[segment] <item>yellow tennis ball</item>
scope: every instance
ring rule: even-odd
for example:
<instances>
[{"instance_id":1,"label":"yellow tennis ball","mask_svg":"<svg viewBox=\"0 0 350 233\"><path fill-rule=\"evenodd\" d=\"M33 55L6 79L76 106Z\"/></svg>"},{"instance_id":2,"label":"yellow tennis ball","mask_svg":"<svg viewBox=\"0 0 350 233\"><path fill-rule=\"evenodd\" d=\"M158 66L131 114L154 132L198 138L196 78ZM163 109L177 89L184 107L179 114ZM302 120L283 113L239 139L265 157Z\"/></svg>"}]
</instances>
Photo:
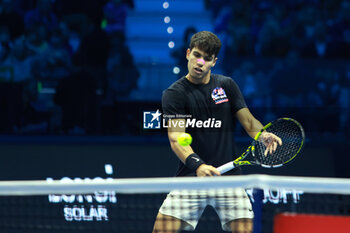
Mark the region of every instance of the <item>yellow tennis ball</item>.
<instances>
[{"instance_id":1,"label":"yellow tennis ball","mask_svg":"<svg viewBox=\"0 0 350 233\"><path fill-rule=\"evenodd\" d=\"M177 140L178 142L181 146L187 146L191 144L192 142L192 136L190 134L186 133L182 133L178 136Z\"/></svg>"}]
</instances>

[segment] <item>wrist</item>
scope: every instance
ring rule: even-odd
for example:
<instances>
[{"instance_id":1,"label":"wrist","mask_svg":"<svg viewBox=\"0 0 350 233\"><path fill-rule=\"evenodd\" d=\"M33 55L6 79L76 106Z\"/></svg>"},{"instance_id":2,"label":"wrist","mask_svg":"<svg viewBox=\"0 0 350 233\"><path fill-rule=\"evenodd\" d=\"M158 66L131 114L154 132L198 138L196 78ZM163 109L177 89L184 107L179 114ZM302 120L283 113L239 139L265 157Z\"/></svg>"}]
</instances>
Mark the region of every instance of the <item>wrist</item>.
<instances>
[{"instance_id":1,"label":"wrist","mask_svg":"<svg viewBox=\"0 0 350 233\"><path fill-rule=\"evenodd\" d=\"M203 164L205 164L204 162L197 154L193 153L186 158L185 162L186 168L187 166L190 170L194 171L198 170L196 169Z\"/></svg>"},{"instance_id":2,"label":"wrist","mask_svg":"<svg viewBox=\"0 0 350 233\"><path fill-rule=\"evenodd\" d=\"M261 131L263 132L258 132L256 135L254 139L260 141L258 142L263 142L263 141L266 136L266 131Z\"/></svg>"}]
</instances>

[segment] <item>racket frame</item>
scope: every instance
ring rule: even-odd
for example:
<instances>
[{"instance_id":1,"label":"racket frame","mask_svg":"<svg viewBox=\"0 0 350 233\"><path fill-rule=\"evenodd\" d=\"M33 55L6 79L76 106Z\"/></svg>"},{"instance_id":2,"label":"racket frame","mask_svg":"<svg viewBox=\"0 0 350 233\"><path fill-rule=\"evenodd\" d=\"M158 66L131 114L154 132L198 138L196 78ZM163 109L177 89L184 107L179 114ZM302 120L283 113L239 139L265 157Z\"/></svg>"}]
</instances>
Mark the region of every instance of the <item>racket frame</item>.
<instances>
[{"instance_id":1,"label":"racket frame","mask_svg":"<svg viewBox=\"0 0 350 233\"><path fill-rule=\"evenodd\" d=\"M305 138L305 134L303 128L300 123L295 120L292 118L283 117L285 118L279 118L267 124L258 132L254 138L253 142L251 144L244 153L233 161L227 163L217 168L220 172L222 174L238 166L247 165L259 165L265 168L275 168L280 167L287 163L288 163L294 159L299 153L303 147L304 145ZM292 121L300 128L302 136L302 141L300 146L297 152L288 160L282 163L274 165L269 165L263 164L256 160L242 160L245 158L251 153L252 157L255 158L255 143L259 141L259 139L263 132L276 122L280 120L287 120Z\"/></svg>"}]
</instances>

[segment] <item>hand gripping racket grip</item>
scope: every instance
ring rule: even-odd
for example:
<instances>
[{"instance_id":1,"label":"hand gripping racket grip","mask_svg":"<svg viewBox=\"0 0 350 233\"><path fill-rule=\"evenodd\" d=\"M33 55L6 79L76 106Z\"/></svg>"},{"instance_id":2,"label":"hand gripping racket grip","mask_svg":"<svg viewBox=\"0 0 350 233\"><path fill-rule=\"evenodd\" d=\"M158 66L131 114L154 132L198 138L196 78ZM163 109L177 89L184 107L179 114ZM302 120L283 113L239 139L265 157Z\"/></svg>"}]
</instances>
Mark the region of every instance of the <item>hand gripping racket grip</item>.
<instances>
[{"instance_id":1,"label":"hand gripping racket grip","mask_svg":"<svg viewBox=\"0 0 350 233\"><path fill-rule=\"evenodd\" d=\"M222 174L226 173L226 172L231 170L235 167L233 161L229 162L217 168L218 171Z\"/></svg>"}]
</instances>

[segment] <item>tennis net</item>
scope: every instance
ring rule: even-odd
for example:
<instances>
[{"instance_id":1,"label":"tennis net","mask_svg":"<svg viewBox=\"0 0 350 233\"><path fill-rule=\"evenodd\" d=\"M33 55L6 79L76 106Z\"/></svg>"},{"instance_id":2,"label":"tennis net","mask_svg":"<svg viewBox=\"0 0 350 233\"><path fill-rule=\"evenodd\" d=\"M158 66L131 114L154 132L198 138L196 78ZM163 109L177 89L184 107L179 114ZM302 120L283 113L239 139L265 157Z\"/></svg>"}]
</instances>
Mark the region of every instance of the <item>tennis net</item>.
<instances>
[{"instance_id":1,"label":"tennis net","mask_svg":"<svg viewBox=\"0 0 350 233\"><path fill-rule=\"evenodd\" d=\"M162 217L170 215L175 216L171 221L167 218L163 219L159 217L159 226L167 230L177 228L177 218L186 218L188 223L180 225L187 230L194 230L194 232L223 232L228 231L239 232L239 224L245 228L249 228L250 220L253 211L254 215L253 224L255 233L324 232L347 232L350 227L350 180L335 178L297 177L257 175L244 175L242 176L207 177L202 178L192 177L162 178L119 179L71 180L19 181L0 181L0 232L9 233L27 233L106 232L126 232L130 233L152 232L158 211L162 204ZM240 219L232 223L232 219Z\"/></svg>"}]
</instances>

